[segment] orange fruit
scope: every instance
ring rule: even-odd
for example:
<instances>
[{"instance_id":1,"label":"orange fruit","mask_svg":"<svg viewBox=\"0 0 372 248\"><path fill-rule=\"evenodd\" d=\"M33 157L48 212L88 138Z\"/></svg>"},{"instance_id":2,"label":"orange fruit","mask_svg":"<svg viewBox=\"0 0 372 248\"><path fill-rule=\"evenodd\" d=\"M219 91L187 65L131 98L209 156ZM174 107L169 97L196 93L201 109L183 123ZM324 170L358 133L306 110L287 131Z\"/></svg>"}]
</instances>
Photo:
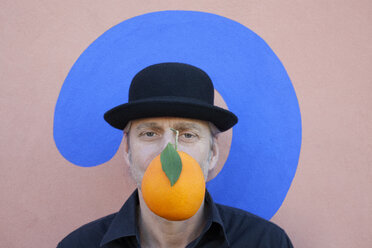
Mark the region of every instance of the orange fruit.
<instances>
[{"instance_id":1,"label":"orange fruit","mask_svg":"<svg viewBox=\"0 0 372 248\"><path fill-rule=\"evenodd\" d=\"M196 160L186 153L181 151L177 151L180 156L182 163L182 171L176 183L172 186L168 178L162 168L161 160L159 155L152 160L145 172L142 180L142 184L141 188L143 197L149 209L157 215L166 219L174 221L184 220L193 216L198 210L204 200L205 192L205 181L203 173L200 166Z\"/></svg>"}]
</instances>

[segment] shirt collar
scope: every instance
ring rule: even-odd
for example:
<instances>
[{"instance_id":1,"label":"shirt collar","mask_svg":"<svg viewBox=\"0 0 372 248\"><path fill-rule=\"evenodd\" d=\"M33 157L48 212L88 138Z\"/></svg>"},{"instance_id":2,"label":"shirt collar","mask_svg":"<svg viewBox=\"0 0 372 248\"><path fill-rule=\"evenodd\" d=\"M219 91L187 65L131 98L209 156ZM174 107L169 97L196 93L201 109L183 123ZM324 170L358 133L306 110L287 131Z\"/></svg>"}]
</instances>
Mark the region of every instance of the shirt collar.
<instances>
[{"instance_id":1,"label":"shirt collar","mask_svg":"<svg viewBox=\"0 0 372 248\"><path fill-rule=\"evenodd\" d=\"M139 203L138 194L137 188L128 199L123 206L115 216L111 223L100 244L101 247L108 243L112 241L123 237L132 236L137 236L137 207Z\"/></svg>"},{"instance_id":2,"label":"shirt collar","mask_svg":"<svg viewBox=\"0 0 372 248\"><path fill-rule=\"evenodd\" d=\"M137 206L139 205L138 190L137 188L128 199L123 206L115 216L111 223L100 244L100 248L101 247L110 242L117 239L125 237L133 236L138 237L137 220ZM212 224L217 223L221 228L225 239L229 244L225 230L224 225L217 207L207 189L205 198L207 209L208 218L207 222L206 227L202 234L203 236L208 230Z\"/></svg>"},{"instance_id":3,"label":"shirt collar","mask_svg":"<svg viewBox=\"0 0 372 248\"><path fill-rule=\"evenodd\" d=\"M222 230L223 235L229 247L230 247L226 232L223 221L220 214L216 204L214 202L208 190L206 190L206 194L205 199L207 207L207 212L209 216L210 220L208 219L207 225L206 226L208 230L212 224L218 224Z\"/></svg>"}]
</instances>

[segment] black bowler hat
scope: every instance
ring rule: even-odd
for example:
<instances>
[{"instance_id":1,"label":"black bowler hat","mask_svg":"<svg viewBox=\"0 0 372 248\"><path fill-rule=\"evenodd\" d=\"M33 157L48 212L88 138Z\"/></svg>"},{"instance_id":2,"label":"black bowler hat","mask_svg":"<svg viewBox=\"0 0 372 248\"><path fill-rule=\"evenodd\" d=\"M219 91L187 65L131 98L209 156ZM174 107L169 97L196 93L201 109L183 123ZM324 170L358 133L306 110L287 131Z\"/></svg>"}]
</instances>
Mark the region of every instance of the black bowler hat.
<instances>
[{"instance_id":1,"label":"black bowler hat","mask_svg":"<svg viewBox=\"0 0 372 248\"><path fill-rule=\"evenodd\" d=\"M104 119L113 127L123 130L129 121L142 118L153 117L179 117L203 120L212 122L220 131L226 131L237 123L238 119L234 113L214 105L214 88L211 80L207 74L197 67L181 63L161 63L146 67L135 75L130 86L128 103L123 104L113 108L104 114Z\"/></svg>"}]
</instances>

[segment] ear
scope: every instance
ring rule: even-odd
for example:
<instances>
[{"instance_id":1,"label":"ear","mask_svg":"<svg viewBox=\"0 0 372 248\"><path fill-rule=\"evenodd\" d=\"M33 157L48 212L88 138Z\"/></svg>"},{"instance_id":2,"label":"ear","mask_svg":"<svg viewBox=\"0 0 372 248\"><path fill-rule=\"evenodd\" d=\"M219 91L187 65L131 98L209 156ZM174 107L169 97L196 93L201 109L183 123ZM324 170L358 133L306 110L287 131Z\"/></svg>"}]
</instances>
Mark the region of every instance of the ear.
<instances>
[{"instance_id":1,"label":"ear","mask_svg":"<svg viewBox=\"0 0 372 248\"><path fill-rule=\"evenodd\" d=\"M129 166L130 164L130 158L129 160L130 154L129 156L130 152L129 139L128 137L129 133L125 132L124 133L122 142L123 150L123 155L125 163Z\"/></svg>"},{"instance_id":2,"label":"ear","mask_svg":"<svg viewBox=\"0 0 372 248\"><path fill-rule=\"evenodd\" d=\"M214 175L213 171L216 167L218 161L219 155L219 149L217 139L215 135L213 138L213 145L212 145L210 161L208 169L208 174L207 181L211 180L210 176Z\"/></svg>"}]
</instances>

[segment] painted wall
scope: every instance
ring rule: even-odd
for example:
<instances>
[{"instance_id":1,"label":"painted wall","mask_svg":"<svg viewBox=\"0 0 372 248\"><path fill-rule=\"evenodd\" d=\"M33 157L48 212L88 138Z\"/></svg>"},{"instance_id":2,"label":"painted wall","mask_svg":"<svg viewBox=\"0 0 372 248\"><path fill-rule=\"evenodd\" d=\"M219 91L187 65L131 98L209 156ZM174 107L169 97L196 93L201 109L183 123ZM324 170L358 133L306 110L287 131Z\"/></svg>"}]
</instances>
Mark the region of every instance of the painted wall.
<instances>
[{"instance_id":1,"label":"painted wall","mask_svg":"<svg viewBox=\"0 0 372 248\"><path fill-rule=\"evenodd\" d=\"M58 241L71 231L85 223L118 210L134 188L133 182L128 179L128 172L121 158L121 151L104 166L82 168L72 165L59 154L53 139L53 117L56 100L63 82L72 65L86 47L106 30L124 20L145 13L171 9L205 11L227 17L247 26L266 41L283 63L295 88L301 109L303 134L300 161L294 181L282 206L272 220L285 229L296 247L346 247L370 247L372 243L372 174L371 135L372 131L371 96L372 40L371 17L372 3L368 1L246 1L242 0L228 1L154 1L36 1L0 1L0 94L1 118L0 167L0 237L3 247L54 247Z\"/></svg>"}]
</instances>

